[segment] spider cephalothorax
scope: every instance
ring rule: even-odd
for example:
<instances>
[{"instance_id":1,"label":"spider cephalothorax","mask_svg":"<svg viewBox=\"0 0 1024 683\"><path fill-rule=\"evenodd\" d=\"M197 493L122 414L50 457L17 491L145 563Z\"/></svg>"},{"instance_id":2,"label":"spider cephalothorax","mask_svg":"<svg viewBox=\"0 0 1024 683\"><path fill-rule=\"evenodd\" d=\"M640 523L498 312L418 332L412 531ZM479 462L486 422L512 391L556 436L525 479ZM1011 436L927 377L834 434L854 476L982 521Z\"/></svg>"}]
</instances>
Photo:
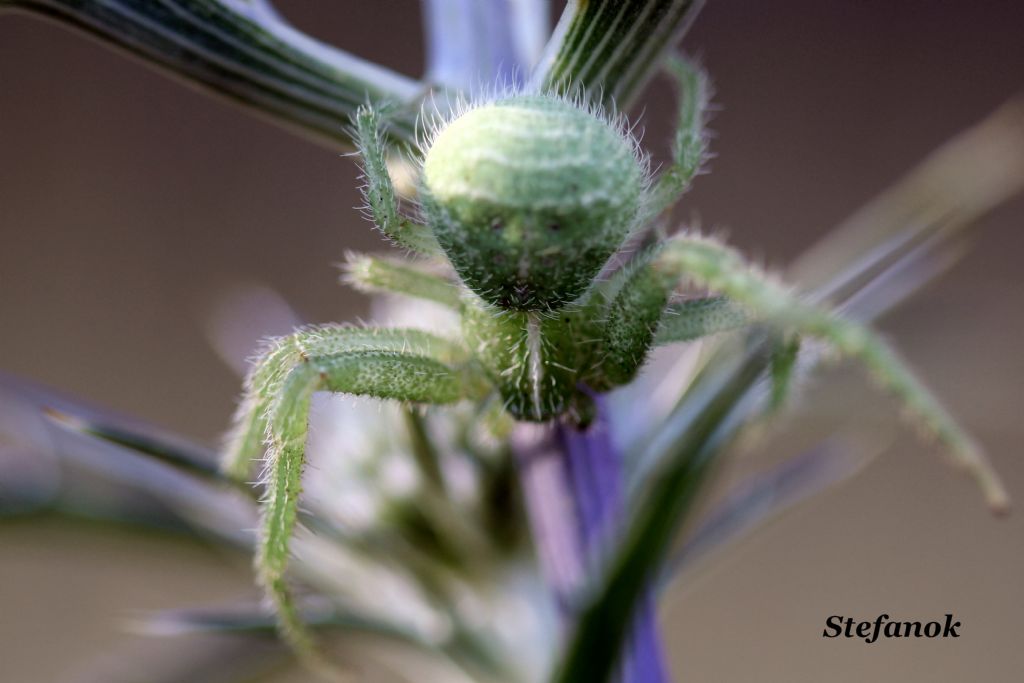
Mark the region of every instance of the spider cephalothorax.
<instances>
[{"instance_id":1,"label":"spider cephalothorax","mask_svg":"<svg viewBox=\"0 0 1024 683\"><path fill-rule=\"evenodd\" d=\"M683 232L622 256L618 269L606 267L630 234L674 204L699 169L706 147L702 127L706 87L703 73L679 59L669 65L681 86L682 102L671 164L654 179L648 177L646 161L627 129L573 100L546 94L517 95L475 106L442 125L425 146L419 182L422 225L406 219L400 211L387 170L377 114L368 108L359 111L355 123L367 182L364 192L370 214L385 236L448 270L404 261L363 256L349 260L349 281L365 290L397 293L443 303L461 315L461 336L447 339L423 331L329 325L303 329L271 342L249 375L224 463L234 476L247 477L253 460L265 450L263 523L257 563L260 579L278 607L286 633L300 645L302 630L284 583L289 540L295 525L311 394L323 390L424 404L446 404L470 398L481 405L498 396L506 412L517 420L569 419L582 427L588 420L590 395L630 382L655 344L690 340L756 322L790 340L806 335L862 362L906 407L920 425L940 439L977 477L996 505L1005 504L1005 492L972 441L873 331L807 302L716 240ZM719 295L672 302L669 298L681 283L692 283ZM780 369L792 368L795 343L780 344Z\"/></svg>"}]
</instances>

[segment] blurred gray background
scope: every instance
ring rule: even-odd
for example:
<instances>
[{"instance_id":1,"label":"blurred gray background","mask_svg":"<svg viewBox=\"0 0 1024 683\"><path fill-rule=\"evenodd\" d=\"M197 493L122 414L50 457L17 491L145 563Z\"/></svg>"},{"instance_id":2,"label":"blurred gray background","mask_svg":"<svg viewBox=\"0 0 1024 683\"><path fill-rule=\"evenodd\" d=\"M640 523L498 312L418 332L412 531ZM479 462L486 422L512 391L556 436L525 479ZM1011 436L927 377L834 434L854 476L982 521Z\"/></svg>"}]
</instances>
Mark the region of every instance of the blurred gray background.
<instances>
[{"instance_id":1,"label":"blurred gray background","mask_svg":"<svg viewBox=\"0 0 1024 683\"><path fill-rule=\"evenodd\" d=\"M376 250L383 244L356 211L354 163L176 83L77 34L22 15L4 14L0 27L0 368L212 443L231 413L240 382L210 348L203 329L215 297L238 283L261 283L278 290L308 322L347 320L366 313L366 301L337 285L334 266L346 248ZM1024 521L991 519L973 488L910 437L901 437L862 477L796 510L677 586L664 603L665 640L680 681L1017 681L1024 670L1020 617L1024 604ZM1013 2L791 0L783 4L711 0L683 44L702 57L716 83L715 159L676 215L727 230L735 244L773 264L783 264L931 150L1024 87L1024 8ZM197 544L47 520L0 523L0 681L76 680L70 672L117 650L123 619L135 611L247 594L248 567ZM966 260L882 324L951 408L984 441L1018 501L1024 497L1024 466L1021 462L1024 311L1024 202L1018 199L988 216ZM279 0L278 7L301 29L408 74L420 74L422 43L417 2ZM927 620L951 611L964 623L960 640L875 643L820 638L825 616L840 613L871 620L880 613ZM643 102L645 145L663 158L673 109L668 84L655 80ZM856 377L844 377L844 392L814 392L822 414L868 403L878 412L892 409Z\"/></svg>"}]
</instances>

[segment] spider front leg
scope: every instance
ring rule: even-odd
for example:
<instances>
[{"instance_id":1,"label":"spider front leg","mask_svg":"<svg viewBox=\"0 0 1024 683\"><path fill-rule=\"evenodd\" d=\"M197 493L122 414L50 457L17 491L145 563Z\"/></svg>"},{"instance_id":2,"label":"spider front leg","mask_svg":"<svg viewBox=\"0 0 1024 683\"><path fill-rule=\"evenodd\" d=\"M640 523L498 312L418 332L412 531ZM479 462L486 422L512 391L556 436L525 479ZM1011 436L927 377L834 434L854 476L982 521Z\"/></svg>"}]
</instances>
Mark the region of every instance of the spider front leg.
<instances>
[{"instance_id":1,"label":"spider front leg","mask_svg":"<svg viewBox=\"0 0 1024 683\"><path fill-rule=\"evenodd\" d=\"M899 358L889 345L869 328L843 318L828 310L808 303L764 272L744 260L737 251L708 238L683 235L669 240L651 261L650 270L661 277L663 286L669 291L682 279L720 292L743 307L753 321L762 321L776 326L785 331L821 340L841 354L859 359L877 380L901 402L918 425L934 436L947 447L957 463L964 467L977 481L991 506L998 511L1008 508L1008 496L998 476L983 453L971 437L965 433L931 393Z\"/></svg>"},{"instance_id":2,"label":"spider front leg","mask_svg":"<svg viewBox=\"0 0 1024 683\"><path fill-rule=\"evenodd\" d=\"M719 333L731 331L748 325L752 322L748 311L734 301L725 296L711 296L671 304L664 312L654 339L654 345L691 341ZM792 335L777 346L771 357L771 381L772 389L770 407L773 411L781 407L788 396L800 347L800 336Z\"/></svg>"},{"instance_id":3,"label":"spider front leg","mask_svg":"<svg viewBox=\"0 0 1024 683\"><path fill-rule=\"evenodd\" d=\"M385 146L380 133L381 122L379 113L367 105L358 109L354 117L355 130L354 135L359 154L363 160L363 171L366 182L361 189L366 205L374 222L384 235L397 244L421 255L433 256L440 253L440 248L432 232L425 226L414 223L405 217L400 212L392 181L387 168Z\"/></svg>"},{"instance_id":4,"label":"spider front leg","mask_svg":"<svg viewBox=\"0 0 1024 683\"><path fill-rule=\"evenodd\" d=\"M712 296L668 304L675 282L654 267L661 248L652 248L639 255L602 285L597 293L603 300L604 311L601 342L602 356L597 377L587 379L596 388L614 387L631 381L644 361L651 346L694 340L747 325L750 321L748 313L734 301L722 296Z\"/></svg>"},{"instance_id":5,"label":"spider front leg","mask_svg":"<svg viewBox=\"0 0 1024 683\"><path fill-rule=\"evenodd\" d=\"M342 280L356 289L371 294L390 294L432 301L455 311L461 310L462 304L460 288L450 279L411 263L394 259L350 252L342 269L343 273Z\"/></svg>"},{"instance_id":6,"label":"spider front leg","mask_svg":"<svg viewBox=\"0 0 1024 683\"><path fill-rule=\"evenodd\" d=\"M707 156L707 136L704 126L710 91L709 79L706 73L696 65L678 56L671 56L666 63L666 71L676 82L680 96L677 126L672 149L672 162L658 177L649 191L647 202L647 214L653 218L671 207L688 188Z\"/></svg>"},{"instance_id":7,"label":"spider front leg","mask_svg":"<svg viewBox=\"0 0 1024 683\"><path fill-rule=\"evenodd\" d=\"M482 385L461 348L443 339L417 330L377 329L334 326L304 328L287 337L272 341L248 376L222 466L235 477L247 477L252 459L265 447L261 528L256 564L258 576L278 612L282 633L301 652L310 653L310 642L291 599L284 578L289 556L289 541L294 530L308 428L307 424L311 396L321 390L426 404L447 404L476 394Z\"/></svg>"}]
</instances>

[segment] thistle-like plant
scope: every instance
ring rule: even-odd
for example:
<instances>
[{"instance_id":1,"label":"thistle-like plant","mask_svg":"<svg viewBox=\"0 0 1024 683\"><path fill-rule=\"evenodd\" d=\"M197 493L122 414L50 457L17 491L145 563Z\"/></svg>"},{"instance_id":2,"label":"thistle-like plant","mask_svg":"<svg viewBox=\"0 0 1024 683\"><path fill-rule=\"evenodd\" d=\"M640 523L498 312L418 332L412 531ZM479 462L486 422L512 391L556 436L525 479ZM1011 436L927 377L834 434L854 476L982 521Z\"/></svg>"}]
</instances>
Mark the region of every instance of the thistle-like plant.
<instances>
[{"instance_id":1,"label":"thistle-like plant","mask_svg":"<svg viewBox=\"0 0 1024 683\"><path fill-rule=\"evenodd\" d=\"M829 480L817 470L822 458L801 457L701 520L676 556L670 549L724 447L746 426L772 414L823 358L845 356L860 362L904 407L914 423L976 478L992 506L1006 508L1007 494L976 444L866 323L904 290L928 278L937 245L1024 184L1024 116L1011 106L931 158L818 250L817 269L798 266L784 277L770 274L721 241L692 230L670 230L669 212L705 166L709 81L703 70L671 53L702 3L689 0L572 1L549 39L542 17L546 3L425 2L433 57L425 84L392 73L308 39L279 19L265 0L15 0L1 3L73 22L160 65L337 147L357 149L364 170L365 211L385 237L410 257L350 255L345 281L368 294L398 295L414 314L408 327L316 325L267 342L245 379L245 393L218 470L211 455L18 386L20 397L44 409L71 454L100 440L111 472L126 448L186 473L185 483L154 477L141 485L171 499L175 511L231 547L255 550L257 574L275 609L162 615L161 627L250 633L277 631L311 664L319 661L309 630L350 630L430 650L478 680L667 681L651 609L662 579L677 565ZM657 351L664 363L681 343L714 336L719 345L694 377L669 387L672 399L655 415L632 421L644 425L627 462L611 433L629 421L607 407L613 388L631 394L641 411L658 412L645 394L654 382L637 376ZM657 69L674 80L680 98L670 163L653 172L625 111ZM354 394L388 402L378 411L320 415L342 432L339 443L319 447L308 431L314 393ZM522 590L524 517L559 621L547 631L531 579ZM529 628L500 610L527 592L534 620ZM444 310L453 323L428 332L421 306ZM415 463L411 487L387 483L388 471ZM539 633L529 652L509 646L508 631ZM399 197L389 170L412 168L414 180ZM957 182L961 168L988 168L976 183ZM332 505L362 501L356 516L340 513ZM488 92L479 85L505 79L513 84ZM319 467L303 476L307 450ZM255 541L239 531L260 521Z\"/></svg>"}]
</instances>

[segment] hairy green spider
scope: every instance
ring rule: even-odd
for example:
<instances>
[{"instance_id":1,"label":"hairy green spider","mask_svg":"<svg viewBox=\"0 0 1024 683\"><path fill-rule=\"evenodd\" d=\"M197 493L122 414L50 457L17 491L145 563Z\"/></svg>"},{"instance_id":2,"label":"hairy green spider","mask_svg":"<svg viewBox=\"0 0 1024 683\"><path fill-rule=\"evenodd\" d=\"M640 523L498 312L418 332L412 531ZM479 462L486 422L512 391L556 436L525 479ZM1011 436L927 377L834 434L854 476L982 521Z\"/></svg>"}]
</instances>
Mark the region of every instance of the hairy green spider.
<instances>
[{"instance_id":1,"label":"hairy green spider","mask_svg":"<svg viewBox=\"0 0 1024 683\"><path fill-rule=\"evenodd\" d=\"M442 404L499 397L505 411L517 420L540 422L564 417L584 426L591 415L591 396L633 380L653 345L694 339L754 323L768 325L791 337L817 338L840 354L859 359L951 453L971 470L997 505L1006 496L973 442L874 332L806 301L718 241L690 234L655 239L649 225L679 198L699 170L707 148L703 124L708 84L702 71L676 59L668 68L680 85L681 103L671 165L654 178L635 138L624 124L569 98L545 94L515 94L475 104L441 124L423 145L419 180L420 222L409 220L400 211L386 166L378 113L364 107L354 121L366 177L364 192L370 215L384 235L412 252L450 264L449 276L407 261L362 256L349 259L348 279L362 290L398 293L442 303L461 315L462 339L446 339L422 331L329 325L305 328L270 342L249 375L225 456L225 468L237 477L248 477L252 460L265 451L263 518L257 564L259 577L278 609L286 635L302 645L302 630L285 585L288 545L295 525L311 395L318 391L340 392L420 404ZM716 292L716 296L676 301L671 296L685 282ZM777 366L791 368L796 346L790 344Z\"/></svg>"}]
</instances>

